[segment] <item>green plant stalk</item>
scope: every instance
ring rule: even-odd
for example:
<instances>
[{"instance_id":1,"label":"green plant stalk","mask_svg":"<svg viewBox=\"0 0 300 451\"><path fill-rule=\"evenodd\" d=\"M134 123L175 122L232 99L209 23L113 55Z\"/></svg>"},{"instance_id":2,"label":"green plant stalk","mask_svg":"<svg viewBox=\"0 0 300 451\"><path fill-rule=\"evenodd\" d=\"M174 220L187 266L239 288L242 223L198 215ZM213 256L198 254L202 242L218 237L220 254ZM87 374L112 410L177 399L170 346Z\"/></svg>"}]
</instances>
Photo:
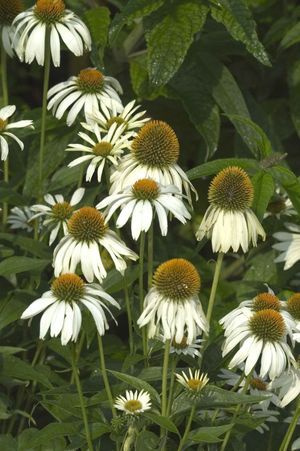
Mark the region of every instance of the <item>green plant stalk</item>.
<instances>
[{"instance_id":1,"label":"green plant stalk","mask_svg":"<svg viewBox=\"0 0 300 451\"><path fill-rule=\"evenodd\" d=\"M114 406L113 398L108 378L106 369L104 353L102 338L99 334L100 333L97 333L100 364L103 380L106 392L110 406L112 413L113 417L116 417L116 410Z\"/></svg>"},{"instance_id":2,"label":"green plant stalk","mask_svg":"<svg viewBox=\"0 0 300 451\"><path fill-rule=\"evenodd\" d=\"M298 396L297 406L294 415L287 431L281 444L279 451L287 451L291 440L297 425L299 417L300 417L300 396Z\"/></svg>"},{"instance_id":3,"label":"green plant stalk","mask_svg":"<svg viewBox=\"0 0 300 451\"><path fill-rule=\"evenodd\" d=\"M162 391L161 410L161 414L162 416L166 416L167 412L167 400L168 400L167 396L168 370L169 358L170 352L171 340L166 340L165 342L164 357L163 361L162 382ZM161 428L161 437L164 433L164 430L165 429Z\"/></svg>"},{"instance_id":4,"label":"green plant stalk","mask_svg":"<svg viewBox=\"0 0 300 451\"><path fill-rule=\"evenodd\" d=\"M171 409L173 398L173 394L175 378L175 371L177 366L178 360L179 359L177 355L173 355L175 356L172 356L171 370L171 376L169 392L166 416L169 416Z\"/></svg>"},{"instance_id":5,"label":"green plant stalk","mask_svg":"<svg viewBox=\"0 0 300 451\"><path fill-rule=\"evenodd\" d=\"M216 293L220 275L224 253L220 252L218 255L214 273L213 281L210 294L206 316L208 324L210 325L211 318L216 295Z\"/></svg>"},{"instance_id":6,"label":"green plant stalk","mask_svg":"<svg viewBox=\"0 0 300 451\"><path fill-rule=\"evenodd\" d=\"M196 404L194 404L191 410L186 426L183 437L182 438L179 444L178 450L176 451L181 451L187 439L188 435L190 431L191 426L194 415L195 414Z\"/></svg>"},{"instance_id":7,"label":"green plant stalk","mask_svg":"<svg viewBox=\"0 0 300 451\"><path fill-rule=\"evenodd\" d=\"M154 244L153 235L153 221L148 232L148 257L147 261L148 265L148 290L150 289L152 285L153 273L153 257L154 247L153 242Z\"/></svg>"},{"instance_id":8,"label":"green plant stalk","mask_svg":"<svg viewBox=\"0 0 300 451\"><path fill-rule=\"evenodd\" d=\"M141 232L140 236L139 259L139 302L140 314L141 314L143 310L144 296L144 266L145 244L145 232ZM146 363L147 355L147 328L143 326L142 331L142 338L143 354L145 359L145 363Z\"/></svg>"},{"instance_id":9,"label":"green plant stalk","mask_svg":"<svg viewBox=\"0 0 300 451\"><path fill-rule=\"evenodd\" d=\"M76 366L79 360L80 356L84 341L85 337L85 333L86 332L82 331L80 339L77 346L76 353ZM75 381L74 376L74 372L72 371L70 382L70 384L74 384Z\"/></svg>"},{"instance_id":10,"label":"green plant stalk","mask_svg":"<svg viewBox=\"0 0 300 451\"><path fill-rule=\"evenodd\" d=\"M79 377L78 375L76 359L76 345L75 343L72 347L71 353L72 369L74 374L74 378L76 385L79 398L80 402L85 431L89 451L93 451L93 446L90 433L87 416L86 410L83 397L83 394Z\"/></svg>"},{"instance_id":11,"label":"green plant stalk","mask_svg":"<svg viewBox=\"0 0 300 451\"><path fill-rule=\"evenodd\" d=\"M238 380L235 384L230 390L231 392L235 392L240 385L243 380L245 376L243 372L242 374ZM212 425L214 423L221 409L219 408L216 409L211 421L212 421Z\"/></svg>"},{"instance_id":12,"label":"green plant stalk","mask_svg":"<svg viewBox=\"0 0 300 451\"><path fill-rule=\"evenodd\" d=\"M128 325L129 343L130 355L133 355L134 351L133 330L133 324L132 317L130 300L129 295L128 284L126 276L126 272L124 275L124 290L125 300L127 315Z\"/></svg>"},{"instance_id":13,"label":"green plant stalk","mask_svg":"<svg viewBox=\"0 0 300 451\"><path fill-rule=\"evenodd\" d=\"M8 94L7 71L7 56L3 45L2 38L1 41L1 76L2 88L3 106L7 106L8 104ZM4 162L4 182L8 183L9 181L9 156L7 156L7 158ZM3 225L5 225L7 220L8 212L8 206L7 202L3 202L2 221Z\"/></svg>"},{"instance_id":14,"label":"green plant stalk","mask_svg":"<svg viewBox=\"0 0 300 451\"><path fill-rule=\"evenodd\" d=\"M51 62L50 41L50 31L48 27L47 27L45 39L45 56L44 69L43 92L42 107L41 126L40 137L39 160L38 182L39 192L39 199L43 198L42 197L43 191L43 169L44 153L46 130L47 103L47 94L49 85L50 67Z\"/></svg>"}]
</instances>

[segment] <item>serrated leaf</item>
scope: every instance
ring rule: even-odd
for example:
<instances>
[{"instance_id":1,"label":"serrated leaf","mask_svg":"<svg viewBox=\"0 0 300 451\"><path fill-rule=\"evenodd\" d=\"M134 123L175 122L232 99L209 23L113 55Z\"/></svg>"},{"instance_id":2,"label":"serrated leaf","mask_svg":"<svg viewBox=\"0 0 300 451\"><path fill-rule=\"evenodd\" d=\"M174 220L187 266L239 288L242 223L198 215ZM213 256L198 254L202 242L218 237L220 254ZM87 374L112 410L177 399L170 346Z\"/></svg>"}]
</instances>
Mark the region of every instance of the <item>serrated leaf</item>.
<instances>
[{"instance_id":1,"label":"serrated leaf","mask_svg":"<svg viewBox=\"0 0 300 451\"><path fill-rule=\"evenodd\" d=\"M42 271L50 262L50 260L40 259L36 259L28 257L16 256L12 256L0 262L0 276L7 276L13 274L17 274L22 272L35 271Z\"/></svg>"},{"instance_id":2,"label":"serrated leaf","mask_svg":"<svg viewBox=\"0 0 300 451\"><path fill-rule=\"evenodd\" d=\"M244 43L248 51L260 62L265 65L270 66L270 61L262 43L259 40L257 35L255 22L245 0L221 0L213 2L211 9L212 17L218 22L222 23L226 28L233 38Z\"/></svg>"},{"instance_id":3,"label":"serrated leaf","mask_svg":"<svg viewBox=\"0 0 300 451\"><path fill-rule=\"evenodd\" d=\"M156 402L160 403L160 398L158 393L157 392L151 385L144 381L134 376L133 376L115 371L111 370L108 371L118 379L129 384L133 387L139 390L144 390L148 391L152 399L152 400L156 400Z\"/></svg>"},{"instance_id":4,"label":"serrated leaf","mask_svg":"<svg viewBox=\"0 0 300 451\"><path fill-rule=\"evenodd\" d=\"M202 4L197 0L184 0L179 3L170 4L170 8L165 16L146 36L148 51L148 70L150 81L154 86L162 86L168 82L180 67L193 40L194 34L202 28L206 19L208 8Z\"/></svg>"},{"instance_id":5,"label":"serrated leaf","mask_svg":"<svg viewBox=\"0 0 300 451\"><path fill-rule=\"evenodd\" d=\"M191 169L191 170L187 171L187 174L190 180L194 180L198 179L202 177L209 176L215 174L225 168L229 166L238 166L250 173L254 173L259 169L259 165L257 161L253 159L233 158L229 158L225 159L218 159L211 162L208 162Z\"/></svg>"},{"instance_id":6,"label":"serrated leaf","mask_svg":"<svg viewBox=\"0 0 300 451\"><path fill-rule=\"evenodd\" d=\"M84 17L86 21L90 31L92 38L93 43L96 45L100 60L101 65L103 61L104 51L107 44L108 38L108 33L110 21L110 12L108 8L104 7L98 7L87 10L84 14Z\"/></svg>"},{"instance_id":7,"label":"serrated leaf","mask_svg":"<svg viewBox=\"0 0 300 451\"><path fill-rule=\"evenodd\" d=\"M289 102L291 113L292 120L294 124L298 136L300 136L300 60L296 60L288 66L288 74L289 96Z\"/></svg>"},{"instance_id":8,"label":"serrated leaf","mask_svg":"<svg viewBox=\"0 0 300 451\"><path fill-rule=\"evenodd\" d=\"M145 411L144 416L149 419L154 423L171 432L175 433L180 436L179 432L175 424L169 418L159 415L150 412L146 412Z\"/></svg>"},{"instance_id":9,"label":"serrated leaf","mask_svg":"<svg viewBox=\"0 0 300 451\"><path fill-rule=\"evenodd\" d=\"M232 428L234 426L231 424L227 425L226 425L211 427L202 427L191 431L188 436L188 440L191 440L192 442L201 443L201 442L208 443L216 443L221 441L223 441L218 438L221 436Z\"/></svg>"},{"instance_id":10,"label":"serrated leaf","mask_svg":"<svg viewBox=\"0 0 300 451\"><path fill-rule=\"evenodd\" d=\"M275 190L275 184L272 175L263 171L262 171L254 175L252 179L252 183L254 187L254 197L253 201L252 208L256 214L259 220L262 220L265 213L270 200Z\"/></svg>"}]
</instances>

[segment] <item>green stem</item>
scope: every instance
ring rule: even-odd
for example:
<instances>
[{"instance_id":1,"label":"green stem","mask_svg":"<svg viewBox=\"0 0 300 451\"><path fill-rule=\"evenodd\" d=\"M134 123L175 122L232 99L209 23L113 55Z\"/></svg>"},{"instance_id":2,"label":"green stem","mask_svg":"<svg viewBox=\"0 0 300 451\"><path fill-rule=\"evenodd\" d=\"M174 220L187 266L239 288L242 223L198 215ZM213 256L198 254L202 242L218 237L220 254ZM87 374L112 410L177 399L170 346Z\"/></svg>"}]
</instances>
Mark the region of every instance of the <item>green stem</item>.
<instances>
[{"instance_id":1,"label":"green stem","mask_svg":"<svg viewBox=\"0 0 300 451\"><path fill-rule=\"evenodd\" d=\"M81 385L80 380L78 374L76 360L76 346L74 343L73 348L71 353L72 355L72 369L74 374L74 378L76 385L79 398L81 407L82 414L85 430L86 438L89 450L93 451L93 446L90 433L87 416Z\"/></svg>"},{"instance_id":2,"label":"green stem","mask_svg":"<svg viewBox=\"0 0 300 451\"><path fill-rule=\"evenodd\" d=\"M299 417L300 417L300 395L298 398L297 406L293 417L288 429L282 442L279 451L287 451L291 440L297 425Z\"/></svg>"},{"instance_id":3,"label":"green stem","mask_svg":"<svg viewBox=\"0 0 300 451\"><path fill-rule=\"evenodd\" d=\"M97 335L98 339L98 343L100 362L100 366L104 383L105 388L108 399L112 413L113 417L116 417L116 410L114 406L113 398L108 378L106 369L104 353L102 338L98 333Z\"/></svg>"},{"instance_id":4,"label":"green stem","mask_svg":"<svg viewBox=\"0 0 300 451\"><path fill-rule=\"evenodd\" d=\"M224 255L223 253L219 253L218 256L215 268L214 274L213 281L210 294L206 316L207 318L208 324L210 324L213 309L217 288L223 259Z\"/></svg>"},{"instance_id":5,"label":"green stem","mask_svg":"<svg viewBox=\"0 0 300 451\"><path fill-rule=\"evenodd\" d=\"M190 429L195 412L196 406L196 404L195 403L192 407L185 429L184 434L181 440L177 451L181 451L187 439Z\"/></svg>"},{"instance_id":6,"label":"green stem","mask_svg":"<svg viewBox=\"0 0 300 451\"><path fill-rule=\"evenodd\" d=\"M239 387L245 376L245 375L243 372L242 374L238 380L235 384L230 390L231 392L235 392ZM219 408L218 407L215 411L214 415L212 417L212 424L214 423L221 409Z\"/></svg>"},{"instance_id":7,"label":"green stem","mask_svg":"<svg viewBox=\"0 0 300 451\"><path fill-rule=\"evenodd\" d=\"M127 313L128 327L129 339L129 343L130 355L133 355L134 350L133 331L133 325L131 309L131 305L129 295L128 284L126 274L125 272L124 277L124 289L125 301Z\"/></svg>"},{"instance_id":8,"label":"green stem","mask_svg":"<svg viewBox=\"0 0 300 451\"><path fill-rule=\"evenodd\" d=\"M167 391L168 371L169 356L170 352L171 340L166 340L165 342L164 357L163 363L162 380L162 393L161 412L162 416L166 416L167 410Z\"/></svg>"},{"instance_id":9,"label":"green stem","mask_svg":"<svg viewBox=\"0 0 300 451\"><path fill-rule=\"evenodd\" d=\"M45 41L45 57L44 70L43 93L42 107L41 126L40 138L39 159L39 173L38 171L39 179L38 177L39 183L39 198L42 199L43 189L43 170L44 150L45 144L46 126L47 104L47 94L49 85L50 67L51 62L50 41L50 31L47 26Z\"/></svg>"},{"instance_id":10,"label":"green stem","mask_svg":"<svg viewBox=\"0 0 300 451\"><path fill-rule=\"evenodd\" d=\"M76 356L76 366L79 360L80 356L84 341L85 337L85 333L86 332L82 331L80 339L77 346L76 353L75 358ZM74 384L75 381L74 376L74 372L72 371L71 379L70 380L70 384Z\"/></svg>"},{"instance_id":11,"label":"green stem","mask_svg":"<svg viewBox=\"0 0 300 451\"><path fill-rule=\"evenodd\" d=\"M175 378L175 372L178 361L178 357L177 355L173 355L172 357L171 370L171 378L170 382L169 395L168 399L166 416L169 416L171 409L172 402L173 398L173 393Z\"/></svg>"},{"instance_id":12,"label":"green stem","mask_svg":"<svg viewBox=\"0 0 300 451\"><path fill-rule=\"evenodd\" d=\"M7 57L3 44L2 39L1 42L1 74L2 90L3 106L7 106L8 104L8 94L7 71ZM4 162L4 182L8 183L9 181L9 156L7 156L7 158ZM2 219L3 225L5 225L7 220L8 210L8 206L7 202L3 202L3 206Z\"/></svg>"},{"instance_id":13,"label":"green stem","mask_svg":"<svg viewBox=\"0 0 300 451\"><path fill-rule=\"evenodd\" d=\"M140 238L139 261L139 302L140 314L141 314L143 310L144 296L144 265L145 243L145 232L141 232ZM147 353L147 328L143 326L142 330L142 334L143 354L145 359L145 363L146 365Z\"/></svg>"},{"instance_id":14,"label":"green stem","mask_svg":"<svg viewBox=\"0 0 300 451\"><path fill-rule=\"evenodd\" d=\"M148 232L148 261L147 259L148 265L148 290L150 289L152 285L153 271L153 248L154 250L153 241L153 222Z\"/></svg>"}]
</instances>

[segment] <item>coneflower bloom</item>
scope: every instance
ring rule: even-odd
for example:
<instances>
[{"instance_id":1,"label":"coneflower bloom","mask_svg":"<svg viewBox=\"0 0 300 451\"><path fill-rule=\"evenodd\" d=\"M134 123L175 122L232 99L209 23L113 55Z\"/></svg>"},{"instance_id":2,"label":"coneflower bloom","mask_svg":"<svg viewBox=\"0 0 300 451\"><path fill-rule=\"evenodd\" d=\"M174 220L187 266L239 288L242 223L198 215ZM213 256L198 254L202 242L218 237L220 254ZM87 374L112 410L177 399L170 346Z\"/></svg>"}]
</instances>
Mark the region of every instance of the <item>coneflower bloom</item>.
<instances>
[{"instance_id":1,"label":"coneflower bloom","mask_svg":"<svg viewBox=\"0 0 300 451\"><path fill-rule=\"evenodd\" d=\"M66 345L70 340L76 342L81 328L82 316L80 307L86 307L93 317L97 330L100 335L104 335L109 326L106 316L105 311L114 319L109 307L113 306L120 309L118 302L102 289L100 285L96 283L90 284L85 283L82 278L77 275L72 273L62 275L55 279L51 286L51 290L46 292L39 298L30 304L28 308L22 314L21 319L28 319L33 317L44 311L40 321L40 339L44 339L50 329L50 337L58 337L61 333L61 341L62 345Z\"/></svg>"},{"instance_id":2,"label":"coneflower bloom","mask_svg":"<svg viewBox=\"0 0 300 451\"><path fill-rule=\"evenodd\" d=\"M33 225L31 221L32 221L33 217L33 213L30 207L26 206L18 207L16 206L11 209L9 214L8 217L7 222L10 226L10 229L15 230L22 229L20 230L24 230L27 232L32 232L33 230Z\"/></svg>"},{"instance_id":3,"label":"coneflower bloom","mask_svg":"<svg viewBox=\"0 0 300 451\"><path fill-rule=\"evenodd\" d=\"M294 264L300 260L300 226L292 223L285 223L285 226L288 231L274 233L273 237L280 242L273 245L272 247L276 250L281 252L279 256L275 260L275 262L284 262L284 270L290 269Z\"/></svg>"},{"instance_id":4,"label":"coneflower bloom","mask_svg":"<svg viewBox=\"0 0 300 451\"><path fill-rule=\"evenodd\" d=\"M23 2L20 0L0 0L0 26L2 42L5 52L11 57L13 56L12 39L13 32L12 31L12 23L15 18L23 9Z\"/></svg>"},{"instance_id":5,"label":"coneflower bloom","mask_svg":"<svg viewBox=\"0 0 300 451\"><path fill-rule=\"evenodd\" d=\"M173 339L171 342L170 350L170 354L174 353L178 355L187 355L194 358L200 356L201 344L204 341L201 339L195 339L192 343L188 344L187 342L187 338L184 336L180 343L178 342Z\"/></svg>"},{"instance_id":6,"label":"coneflower bloom","mask_svg":"<svg viewBox=\"0 0 300 451\"><path fill-rule=\"evenodd\" d=\"M177 381L178 382L191 394L197 394L202 391L204 387L208 384L209 380L207 374L201 373L200 374L200 370L195 370L194 375L191 369L189 368L188 374L187 375L185 371L182 371L182 374L175 373Z\"/></svg>"},{"instance_id":7,"label":"coneflower bloom","mask_svg":"<svg viewBox=\"0 0 300 451\"><path fill-rule=\"evenodd\" d=\"M286 406L299 396L300 392L300 370L298 366L296 367L292 367L283 373L276 379L270 383L269 388L273 390L273 389L277 390L278 396L280 400L280 407L285 407Z\"/></svg>"},{"instance_id":8,"label":"coneflower bloom","mask_svg":"<svg viewBox=\"0 0 300 451\"><path fill-rule=\"evenodd\" d=\"M122 111L123 107L119 95L122 94L122 89L118 81L112 77L106 76L101 72L94 68L88 68L80 71L79 76L71 76L67 81L59 83L51 88L47 93L48 103L47 107L57 119L61 119L66 111L69 110L66 121L68 126L72 125L80 112L83 110L86 122L88 122L90 115L101 111L103 104L108 110L113 108L117 111Z\"/></svg>"},{"instance_id":9,"label":"coneflower bloom","mask_svg":"<svg viewBox=\"0 0 300 451\"><path fill-rule=\"evenodd\" d=\"M97 178L98 182L101 182L102 177L105 166L110 165L117 166L120 159L125 149L127 149L129 145L128 139L131 137L128 134L124 135L124 127L118 127L117 124L113 124L107 132L101 132L99 126L95 123L90 127L86 124L81 123L84 127L93 132L94 136L93 137L83 132L79 132L78 136L84 140L88 144L70 144L65 151L80 152L84 154L70 162L67 166L72 167L80 164L89 162L86 171L86 181L90 182L96 170L97 173Z\"/></svg>"},{"instance_id":10,"label":"coneflower bloom","mask_svg":"<svg viewBox=\"0 0 300 451\"><path fill-rule=\"evenodd\" d=\"M107 222L119 207L121 211L116 221L116 227L121 228L131 219L131 231L133 239L137 240L142 232L148 232L156 213L159 223L162 236L167 236L168 226L168 214L172 213L174 217L184 224L191 216L184 204L182 199L182 195L174 185L162 186L157 182L149 178L139 180L133 184L133 186L124 188L120 193L114 193L102 200L95 208L101 209L106 208L105 213Z\"/></svg>"},{"instance_id":11,"label":"coneflower bloom","mask_svg":"<svg viewBox=\"0 0 300 451\"><path fill-rule=\"evenodd\" d=\"M171 185L175 185L181 193L185 192L191 204L191 190L196 191L185 173L177 163L179 156L179 142L174 131L169 125L162 121L148 121L139 131L131 143L130 153L123 158L116 171L112 174L111 179L112 184L110 193L119 192L128 186L132 186L137 180L148 178L152 179L164 186Z\"/></svg>"},{"instance_id":12,"label":"coneflower bloom","mask_svg":"<svg viewBox=\"0 0 300 451\"><path fill-rule=\"evenodd\" d=\"M211 239L213 252L221 252L226 253L231 249L236 253L241 246L243 252L247 252L250 244L257 246L258 235L264 240L266 235L260 223L251 208L254 192L252 182L244 170L238 167L228 167L215 176L210 185L208 196L210 205L206 211L204 217L196 234L197 239L200 241L205 237Z\"/></svg>"},{"instance_id":13,"label":"coneflower bloom","mask_svg":"<svg viewBox=\"0 0 300 451\"><path fill-rule=\"evenodd\" d=\"M185 259L180 258L169 260L160 265L155 272L153 279L153 286L149 291L144 300L144 309L137 322L140 327L148 325L148 337L152 338L161 334L163 341L171 339L179 343L185 336L187 344L191 344L202 332L208 333L208 326L198 294L200 287L200 276L195 266Z\"/></svg>"},{"instance_id":14,"label":"coneflower bloom","mask_svg":"<svg viewBox=\"0 0 300 451\"><path fill-rule=\"evenodd\" d=\"M18 145L21 150L25 149L24 148L24 144L15 134L11 133L11 129L26 128L28 127L33 129L33 120L23 120L15 122L9 122L8 119L15 113L16 109L16 105L9 105L0 109L0 142L1 156L1 160L6 160L9 152L9 148L7 138L13 139Z\"/></svg>"},{"instance_id":15,"label":"coneflower bloom","mask_svg":"<svg viewBox=\"0 0 300 451\"><path fill-rule=\"evenodd\" d=\"M147 410L151 409L151 400L150 395L147 391L143 390L134 392L130 390L126 390L125 395L126 396L120 395L115 399L114 407L119 410L123 411L125 414L132 415L136 415L142 413Z\"/></svg>"},{"instance_id":16,"label":"coneflower bloom","mask_svg":"<svg viewBox=\"0 0 300 451\"><path fill-rule=\"evenodd\" d=\"M54 66L59 67L61 61L60 54L62 41L65 45L74 55L79 56L83 54L85 50L91 50L91 37L88 29L81 19L70 10L65 8L65 3L61 0L37 0L34 6L25 11L18 14L13 23L14 31L13 46L20 60L30 64L35 58L39 65L44 65L45 55L45 45L47 33L49 33L50 45L52 59Z\"/></svg>"},{"instance_id":17,"label":"coneflower bloom","mask_svg":"<svg viewBox=\"0 0 300 451\"><path fill-rule=\"evenodd\" d=\"M127 266L124 258L135 260L139 257L126 246L124 242L106 225L104 216L96 209L92 207L83 207L73 213L67 224L68 229L68 233L59 243L54 250L53 265L56 278L63 273L75 272L80 263L82 272L88 282L93 282L94 278L101 282L106 277L107 273L101 258L100 252L104 247L110 256L117 270L123 274Z\"/></svg>"},{"instance_id":18,"label":"coneflower bloom","mask_svg":"<svg viewBox=\"0 0 300 451\"><path fill-rule=\"evenodd\" d=\"M45 218L43 221L43 226L49 227L51 231L49 239L49 246L53 243L57 237L60 230L62 230L65 236L68 233L67 222L70 218L74 210L74 206L75 206L81 201L83 197L85 192L85 188L78 188L73 194L71 198L70 202L65 201L64 197L60 194L52 195L47 193L43 198L48 205L37 204L32 206L31 210L35 213L31 220L44 216Z\"/></svg>"}]
</instances>

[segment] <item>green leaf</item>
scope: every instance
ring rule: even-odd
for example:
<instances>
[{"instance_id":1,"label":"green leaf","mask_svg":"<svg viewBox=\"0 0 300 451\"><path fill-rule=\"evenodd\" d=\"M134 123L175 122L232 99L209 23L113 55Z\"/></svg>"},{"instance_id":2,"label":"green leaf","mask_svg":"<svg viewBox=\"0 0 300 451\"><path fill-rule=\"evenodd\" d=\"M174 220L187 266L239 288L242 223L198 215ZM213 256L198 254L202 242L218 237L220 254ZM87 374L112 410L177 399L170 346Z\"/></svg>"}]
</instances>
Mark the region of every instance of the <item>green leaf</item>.
<instances>
[{"instance_id":1,"label":"green leaf","mask_svg":"<svg viewBox=\"0 0 300 451\"><path fill-rule=\"evenodd\" d=\"M49 191L56 191L59 189L64 188L68 186L76 184L78 181L82 172L82 164L71 168L67 167L63 167L57 170L53 175L50 182L49 187Z\"/></svg>"},{"instance_id":2,"label":"green leaf","mask_svg":"<svg viewBox=\"0 0 300 451\"><path fill-rule=\"evenodd\" d=\"M298 136L300 136L300 60L298 59L288 66L288 74L289 96L289 102L291 113L292 120L294 124Z\"/></svg>"},{"instance_id":3,"label":"green leaf","mask_svg":"<svg viewBox=\"0 0 300 451\"><path fill-rule=\"evenodd\" d=\"M145 411L144 416L150 420L154 423L166 429L171 432L175 433L180 436L179 432L176 426L175 425L169 418L159 415L149 412L150 413L146 412Z\"/></svg>"},{"instance_id":4,"label":"green leaf","mask_svg":"<svg viewBox=\"0 0 300 451\"><path fill-rule=\"evenodd\" d=\"M10 434L6 435L2 434L0 436L0 448L4 451L17 451L17 443L15 438L13 438Z\"/></svg>"},{"instance_id":5,"label":"green leaf","mask_svg":"<svg viewBox=\"0 0 300 451\"><path fill-rule=\"evenodd\" d=\"M268 171L272 176L284 189L287 193L295 209L297 210L298 214L300 214L300 182L296 175L292 171L286 167L282 166L275 166Z\"/></svg>"},{"instance_id":6,"label":"green leaf","mask_svg":"<svg viewBox=\"0 0 300 451\"><path fill-rule=\"evenodd\" d=\"M14 188L10 188L8 185L4 185L0 187L0 201L3 202L7 202L16 205L27 205L27 203L24 197L18 193L16 191Z\"/></svg>"},{"instance_id":7,"label":"green leaf","mask_svg":"<svg viewBox=\"0 0 300 451\"><path fill-rule=\"evenodd\" d=\"M13 256L6 259L0 262L0 276L7 276L13 274L17 274L22 272L35 271L42 271L50 262L49 260L41 259L37 259L26 257L17 256Z\"/></svg>"},{"instance_id":8,"label":"green leaf","mask_svg":"<svg viewBox=\"0 0 300 451\"><path fill-rule=\"evenodd\" d=\"M47 258L51 259L51 252L48 245L42 242L29 238L19 235L7 233L0 233L0 240L8 241L13 243L31 254L41 258Z\"/></svg>"},{"instance_id":9,"label":"green leaf","mask_svg":"<svg viewBox=\"0 0 300 451\"><path fill-rule=\"evenodd\" d=\"M293 27L289 29L283 38L280 43L280 48L282 49L286 49L299 42L300 42L300 21L293 26Z\"/></svg>"},{"instance_id":10,"label":"green leaf","mask_svg":"<svg viewBox=\"0 0 300 451\"><path fill-rule=\"evenodd\" d=\"M39 368L38 366L34 367L22 360L14 356L10 355L2 355L1 358L2 359L1 366L1 377L16 379L27 381L27 380L36 381L47 387L51 387L51 384L48 379Z\"/></svg>"},{"instance_id":11,"label":"green leaf","mask_svg":"<svg viewBox=\"0 0 300 451\"><path fill-rule=\"evenodd\" d=\"M146 36L148 47L148 69L150 81L156 86L160 86L166 84L176 72L181 65L189 48L193 41L194 34L202 28L206 19L208 8L202 4L197 0L183 0L179 3L171 3L169 8L165 16Z\"/></svg>"},{"instance_id":12,"label":"green leaf","mask_svg":"<svg viewBox=\"0 0 300 451\"><path fill-rule=\"evenodd\" d=\"M7 354L5 355L13 354L24 351L26 350L23 348L16 347L4 346L0 346L0 354Z\"/></svg>"},{"instance_id":13,"label":"green leaf","mask_svg":"<svg viewBox=\"0 0 300 451\"><path fill-rule=\"evenodd\" d=\"M217 173L223 169L229 166L238 166L247 171L251 173L255 172L259 169L259 165L257 161L253 159L233 158L229 158L225 159L218 159L211 162L208 162L191 169L191 170L187 171L187 174L190 180L195 180L205 176L213 175Z\"/></svg>"},{"instance_id":14,"label":"green leaf","mask_svg":"<svg viewBox=\"0 0 300 451\"><path fill-rule=\"evenodd\" d=\"M255 22L245 0L220 0L212 2L211 11L212 17L218 22L223 24L234 39L244 43L248 51L259 61L264 65L271 66L270 61L262 43L259 40L257 35Z\"/></svg>"},{"instance_id":15,"label":"green leaf","mask_svg":"<svg viewBox=\"0 0 300 451\"><path fill-rule=\"evenodd\" d=\"M159 441L160 441L159 437L152 432L148 431L141 431L138 435L136 440L135 447L135 451L157 451L158 449Z\"/></svg>"},{"instance_id":16,"label":"green leaf","mask_svg":"<svg viewBox=\"0 0 300 451\"><path fill-rule=\"evenodd\" d=\"M152 100L156 98L164 93L165 89L164 87L156 87L150 84L148 71L147 70L147 55L142 55L132 59L130 62L130 74L132 87L137 97L144 99Z\"/></svg>"},{"instance_id":17,"label":"green leaf","mask_svg":"<svg viewBox=\"0 0 300 451\"><path fill-rule=\"evenodd\" d=\"M19 319L22 313L25 309L25 305L32 301L34 298L34 293L28 290L15 290L6 297L6 298L2 300L1 304L0 313L0 330L15 321Z\"/></svg>"},{"instance_id":18,"label":"green leaf","mask_svg":"<svg viewBox=\"0 0 300 451\"><path fill-rule=\"evenodd\" d=\"M272 175L263 171L262 171L254 175L252 181L254 188L254 198L253 202L252 207L257 216L259 220L262 220L265 213L270 200L275 190L275 184Z\"/></svg>"},{"instance_id":19,"label":"green leaf","mask_svg":"<svg viewBox=\"0 0 300 451\"><path fill-rule=\"evenodd\" d=\"M134 376L129 375L115 371L111 370L108 371L118 379L131 385L135 388L139 390L144 390L148 391L150 395L152 400L156 400L157 403L160 403L160 398L158 393L157 392L151 385L144 381Z\"/></svg>"},{"instance_id":20,"label":"green leaf","mask_svg":"<svg viewBox=\"0 0 300 451\"><path fill-rule=\"evenodd\" d=\"M108 8L104 7L99 7L95 8L89 9L83 14L89 28L92 38L93 43L96 45L99 55L101 64L103 61L104 51L107 44L108 37L108 33L110 21L110 12Z\"/></svg>"},{"instance_id":21,"label":"green leaf","mask_svg":"<svg viewBox=\"0 0 300 451\"><path fill-rule=\"evenodd\" d=\"M109 36L111 45L116 38L118 34L124 25L128 24L135 19L144 17L148 15L152 12L156 10L164 4L164 0L129 0L125 5L121 13L115 15L110 27Z\"/></svg>"},{"instance_id":22,"label":"green leaf","mask_svg":"<svg viewBox=\"0 0 300 451\"><path fill-rule=\"evenodd\" d=\"M48 443L49 444L56 438L60 436L78 435L79 431L79 427L80 423L76 422L71 423L52 423L40 430L34 430L35 432L31 434L28 438L27 446L32 448L36 448L42 446L45 450ZM24 438L23 439L22 447L25 451L26 444ZM46 449L52 449L50 447Z\"/></svg>"},{"instance_id":23,"label":"green leaf","mask_svg":"<svg viewBox=\"0 0 300 451\"><path fill-rule=\"evenodd\" d=\"M227 425L226 425L211 427L202 427L191 431L188 436L188 440L199 443L201 442L208 443L214 443L221 442L220 438L219 437L221 436L232 428L234 426L231 424Z\"/></svg>"}]
</instances>

